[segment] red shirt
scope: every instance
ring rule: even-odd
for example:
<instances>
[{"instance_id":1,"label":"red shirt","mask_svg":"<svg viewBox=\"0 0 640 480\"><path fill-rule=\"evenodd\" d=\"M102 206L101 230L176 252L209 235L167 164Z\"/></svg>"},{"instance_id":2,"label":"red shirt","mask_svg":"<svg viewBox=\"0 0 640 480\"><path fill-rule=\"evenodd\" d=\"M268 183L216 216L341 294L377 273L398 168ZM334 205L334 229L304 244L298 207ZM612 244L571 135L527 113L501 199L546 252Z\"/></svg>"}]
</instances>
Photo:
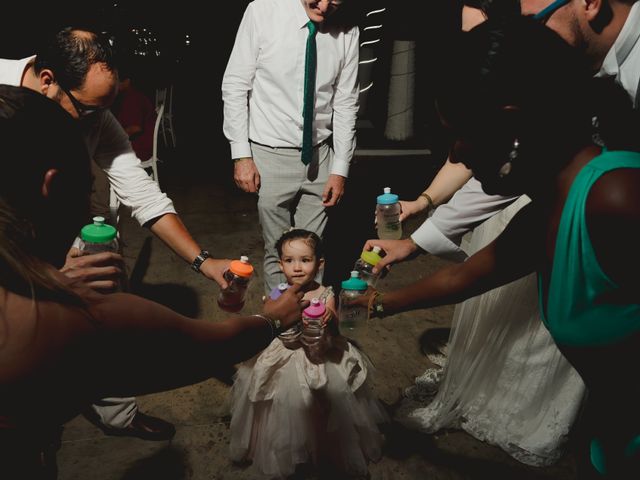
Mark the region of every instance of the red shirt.
<instances>
[{"instance_id":1,"label":"red shirt","mask_svg":"<svg viewBox=\"0 0 640 480\"><path fill-rule=\"evenodd\" d=\"M130 85L126 90L120 92L116 101L112 107L112 112L125 130L132 126L138 126L142 129L141 133L137 133L131 141L132 146L136 154L141 161L147 160L152 156L153 150L153 134L156 117L156 112L153 104L145 94Z\"/></svg>"}]
</instances>

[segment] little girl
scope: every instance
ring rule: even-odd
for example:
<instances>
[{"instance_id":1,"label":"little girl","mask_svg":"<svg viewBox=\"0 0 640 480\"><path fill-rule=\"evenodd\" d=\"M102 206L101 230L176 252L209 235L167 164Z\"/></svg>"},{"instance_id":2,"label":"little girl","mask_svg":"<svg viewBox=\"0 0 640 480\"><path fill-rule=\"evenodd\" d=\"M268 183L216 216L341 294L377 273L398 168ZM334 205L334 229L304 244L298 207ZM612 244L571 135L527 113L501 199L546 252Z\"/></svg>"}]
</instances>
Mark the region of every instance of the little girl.
<instances>
[{"instance_id":1,"label":"little girl","mask_svg":"<svg viewBox=\"0 0 640 480\"><path fill-rule=\"evenodd\" d=\"M294 473L298 465L310 462L319 466L330 466L350 475L367 475L367 461L376 461L380 458L383 436L376 425L387 420L386 414L374 395L371 386L372 364L358 349L337 333L334 297L315 281L316 275L323 265L321 240L315 233L298 229L285 233L276 244L280 265L289 285L300 284L305 294L303 299L324 298L327 310L326 318L333 333L326 343L328 347L320 363L310 361L300 342L292 342L290 332L275 340L258 356L239 367L232 390L232 411L230 448L232 459L236 461L251 460L259 472L270 477L285 477Z\"/></svg>"}]
</instances>

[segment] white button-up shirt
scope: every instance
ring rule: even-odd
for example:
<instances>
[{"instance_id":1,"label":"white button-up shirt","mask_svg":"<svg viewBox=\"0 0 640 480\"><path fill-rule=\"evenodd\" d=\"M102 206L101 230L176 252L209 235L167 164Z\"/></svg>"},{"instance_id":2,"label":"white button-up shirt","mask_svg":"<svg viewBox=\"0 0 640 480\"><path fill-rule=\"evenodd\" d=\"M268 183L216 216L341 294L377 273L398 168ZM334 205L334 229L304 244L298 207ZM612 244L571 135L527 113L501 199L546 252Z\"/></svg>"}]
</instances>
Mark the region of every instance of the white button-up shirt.
<instances>
[{"instance_id":1,"label":"white button-up shirt","mask_svg":"<svg viewBox=\"0 0 640 480\"><path fill-rule=\"evenodd\" d=\"M90 156L106 174L109 182L120 202L131 208L133 217L142 225L167 213L176 213L171 200L159 188L157 183L145 172L132 148L126 133L110 111L106 110L80 122L84 123L82 130ZM21 85L23 75L27 67L36 58L32 56L21 60L0 59L0 83L15 86ZM37 132L34 132L34 139L37 139Z\"/></svg>"},{"instance_id":2,"label":"white button-up shirt","mask_svg":"<svg viewBox=\"0 0 640 480\"><path fill-rule=\"evenodd\" d=\"M249 140L273 147L291 147L300 148L302 144L305 55L309 19L300 0L255 0L248 5L238 30L234 46L222 81L222 97L224 101L224 133L231 145L231 154L234 159L252 156ZM319 29L316 36L317 52L317 70L313 130L313 144L317 145L333 134L334 157L330 172L346 177L355 148L355 126L359 93L357 77L359 56L359 29L354 27L345 32L326 32Z\"/></svg>"},{"instance_id":3,"label":"white button-up shirt","mask_svg":"<svg viewBox=\"0 0 640 480\"><path fill-rule=\"evenodd\" d=\"M415 243L427 252L455 260L463 260L467 254L459 247L462 236L513 202L517 197L505 197L494 195L487 195L482 189L480 182L472 178L457 192L448 203L437 208L431 217L424 222L411 236ZM617 82L622 85L634 101L634 105L638 108L638 88L640 81L640 2L635 2L620 33L607 55L597 76L614 76Z\"/></svg>"}]
</instances>

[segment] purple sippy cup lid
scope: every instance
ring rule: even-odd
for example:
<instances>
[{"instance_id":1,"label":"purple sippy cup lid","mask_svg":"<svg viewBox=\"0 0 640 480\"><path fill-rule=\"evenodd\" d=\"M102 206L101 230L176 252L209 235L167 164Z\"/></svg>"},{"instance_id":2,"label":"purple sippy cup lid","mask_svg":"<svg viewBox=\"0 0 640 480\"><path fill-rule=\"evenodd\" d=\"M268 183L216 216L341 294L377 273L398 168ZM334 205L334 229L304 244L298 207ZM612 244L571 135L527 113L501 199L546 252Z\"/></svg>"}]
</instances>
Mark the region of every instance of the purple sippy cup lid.
<instances>
[{"instance_id":1,"label":"purple sippy cup lid","mask_svg":"<svg viewBox=\"0 0 640 480\"><path fill-rule=\"evenodd\" d=\"M286 283L279 283L270 293L269 298L273 300L275 300L281 296L289 287L290 286Z\"/></svg>"}]
</instances>

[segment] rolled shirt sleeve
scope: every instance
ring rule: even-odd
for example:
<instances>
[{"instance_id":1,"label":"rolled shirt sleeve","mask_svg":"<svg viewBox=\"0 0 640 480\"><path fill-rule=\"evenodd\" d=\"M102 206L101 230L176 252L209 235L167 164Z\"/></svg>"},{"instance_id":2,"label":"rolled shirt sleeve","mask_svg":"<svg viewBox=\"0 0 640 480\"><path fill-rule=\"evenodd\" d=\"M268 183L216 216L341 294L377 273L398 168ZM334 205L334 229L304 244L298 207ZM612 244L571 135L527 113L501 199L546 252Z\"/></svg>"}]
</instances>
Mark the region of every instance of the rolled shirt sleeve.
<instances>
[{"instance_id":1,"label":"rolled shirt sleeve","mask_svg":"<svg viewBox=\"0 0 640 480\"><path fill-rule=\"evenodd\" d=\"M432 254L453 260L460 261L464 260L467 254L460 246L463 235L505 208L516 200L519 196L509 196L489 195L484 192L480 183L475 178L471 178L452 198L449 202L437 208L432 216L423 223L411 236L414 242L424 250Z\"/></svg>"},{"instance_id":2,"label":"rolled shirt sleeve","mask_svg":"<svg viewBox=\"0 0 640 480\"><path fill-rule=\"evenodd\" d=\"M126 133L111 112L107 111L101 114L101 118L90 130L86 138L89 151L97 165L104 171L119 201L131 209L133 217L142 225L156 218L168 213L176 213L173 203L169 197L161 191L157 183L147 174L133 150Z\"/></svg>"}]
</instances>

